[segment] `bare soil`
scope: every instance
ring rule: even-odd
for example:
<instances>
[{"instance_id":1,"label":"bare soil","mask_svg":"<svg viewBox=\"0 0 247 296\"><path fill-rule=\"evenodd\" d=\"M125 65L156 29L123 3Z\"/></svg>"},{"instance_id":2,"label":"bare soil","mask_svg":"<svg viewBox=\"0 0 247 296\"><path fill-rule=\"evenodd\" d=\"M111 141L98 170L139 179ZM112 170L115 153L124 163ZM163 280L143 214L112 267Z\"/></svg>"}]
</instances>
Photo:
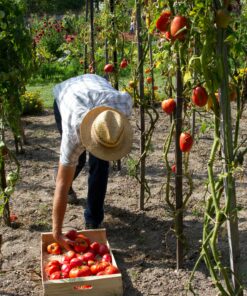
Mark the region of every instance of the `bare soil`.
<instances>
[{"instance_id":1,"label":"bare soil","mask_svg":"<svg viewBox=\"0 0 247 296\"><path fill-rule=\"evenodd\" d=\"M158 110L161 115L154 132L152 143L152 150L148 156L146 174L152 195L145 204L145 211L139 211L139 203L140 187L138 182L128 174L127 158L121 160L122 169L118 172L112 163L105 205L105 219L103 225L106 229L108 239L123 277L124 296L185 295L189 277L200 251L200 241L202 234L205 191L205 183L207 179L207 162L213 140L213 132L211 128L203 134L198 133L190 157L190 171L193 177L194 189L187 208L184 214L184 233L186 237L187 245L183 268L176 272L176 241L173 230L173 220L166 204L164 192L161 187L166 181L166 171L163 159L163 145L170 126L169 118ZM41 232L51 232L52 210L52 203L54 188L53 172L58 163L60 138L56 128L54 118L51 110L47 110L42 116L24 117L24 122L28 145L25 145L25 153L17 156L21 166L21 176L10 204L11 212L17 214L18 218L11 229L1 224L0 231L3 239L1 248L2 256L0 275L0 296L14 296L43 295L40 265L40 252ZM239 222L241 257L241 271L245 287L247 287L247 206L246 202L247 192L247 163L246 158L241 171L237 176L236 185L238 203L241 208L239 215ZM74 183L74 187L80 200L79 205L68 205L64 225L64 231L73 228L79 230L84 229L83 211L86 202L88 166L83 171ZM200 263L193 283L197 295L217 296L218 292L214 287L204 263ZM134 110L132 117L132 121L135 132L135 139L131 157L139 155L139 142L140 134L136 124L139 118L138 110ZM228 248L226 232L222 230L221 244L222 248L222 255L228 262ZM246 109L243 115L240 134L242 139L247 137L247 114ZM170 151L169 157L172 164L174 160L174 152ZM10 145L14 146L10 136Z\"/></svg>"}]
</instances>

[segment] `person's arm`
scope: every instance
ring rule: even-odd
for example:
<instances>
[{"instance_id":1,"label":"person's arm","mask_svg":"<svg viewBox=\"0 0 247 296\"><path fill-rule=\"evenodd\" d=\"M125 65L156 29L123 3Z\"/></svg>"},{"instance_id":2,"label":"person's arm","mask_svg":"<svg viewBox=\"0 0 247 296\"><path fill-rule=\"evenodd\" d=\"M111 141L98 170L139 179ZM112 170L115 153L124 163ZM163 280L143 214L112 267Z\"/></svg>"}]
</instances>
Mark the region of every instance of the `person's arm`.
<instances>
[{"instance_id":1,"label":"person's arm","mask_svg":"<svg viewBox=\"0 0 247 296\"><path fill-rule=\"evenodd\" d=\"M56 185L53 202L53 236L56 241L63 247L68 250L72 249L71 248L70 246L73 242L71 241L64 236L62 234L62 227L67 205L67 200L68 192L73 180L73 178L75 171L75 167L67 166L65 166L61 164L59 164L58 172L56 180Z\"/></svg>"}]
</instances>

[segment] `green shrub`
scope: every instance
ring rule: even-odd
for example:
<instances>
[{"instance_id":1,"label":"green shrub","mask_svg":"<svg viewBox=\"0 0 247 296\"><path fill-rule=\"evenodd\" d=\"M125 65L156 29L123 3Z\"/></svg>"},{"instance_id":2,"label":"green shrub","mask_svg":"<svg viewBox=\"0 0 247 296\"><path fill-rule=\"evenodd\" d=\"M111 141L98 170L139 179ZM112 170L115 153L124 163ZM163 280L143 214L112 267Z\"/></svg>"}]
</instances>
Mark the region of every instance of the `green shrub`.
<instances>
[{"instance_id":1,"label":"green shrub","mask_svg":"<svg viewBox=\"0 0 247 296\"><path fill-rule=\"evenodd\" d=\"M21 104L22 108L22 115L34 115L41 114L44 110L44 104L41 98L40 97L40 93L38 92L25 92L25 94L20 97Z\"/></svg>"}]
</instances>

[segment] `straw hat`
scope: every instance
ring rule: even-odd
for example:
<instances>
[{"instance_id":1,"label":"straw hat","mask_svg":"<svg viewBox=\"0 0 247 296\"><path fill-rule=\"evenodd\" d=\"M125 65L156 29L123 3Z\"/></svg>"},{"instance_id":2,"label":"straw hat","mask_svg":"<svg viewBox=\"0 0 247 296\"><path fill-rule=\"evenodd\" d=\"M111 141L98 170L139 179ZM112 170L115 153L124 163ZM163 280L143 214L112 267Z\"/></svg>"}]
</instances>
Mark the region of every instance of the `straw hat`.
<instances>
[{"instance_id":1,"label":"straw hat","mask_svg":"<svg viewBox=\"0 0 247 296\"><path fill-rule=\"evenodd\" d=\"M117 110L106 106L101 106L93 109L88 112L83 119L80 128L80 134L82 143L88 151L98 158L108 161L118 160L130 152L132 144L133 135L132 128L127 118L124 114Z\"/></svg>"}]
</instances>

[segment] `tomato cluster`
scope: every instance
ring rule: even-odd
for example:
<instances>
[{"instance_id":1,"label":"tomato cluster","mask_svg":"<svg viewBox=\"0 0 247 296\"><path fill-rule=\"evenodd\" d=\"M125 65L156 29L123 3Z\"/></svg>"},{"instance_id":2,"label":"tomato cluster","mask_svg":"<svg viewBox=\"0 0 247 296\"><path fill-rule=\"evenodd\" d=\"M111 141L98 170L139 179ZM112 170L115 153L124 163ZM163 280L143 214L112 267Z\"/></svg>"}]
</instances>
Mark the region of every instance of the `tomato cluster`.
<instances>
[{"instance_id":1,"label":"tomato cluster","mask_svg":"<svg viewBox=\"0 0 247 296\"><path fill-rule=\"evenodd\" d=\"M113 73L115 69L114 65L111 63L107 64L104 67L104 72L107 73ZM120 63L119 67L122 69L126 68L128 65L128 60L125 58L124 57Z\"/></svg>"},{"instance_id":2,"label":"tomato cluster","mask_svg":"<svg viewBox=\"0 0 247 296\"><path fill-rule=\"evenodd\" d=\"M49 254L60 255L58 260L53 260L53 259L46 263L45 268L45 272L49 279L52 280L70 278L74 278L88 276L97 276L114 274L119 273L119 269L112 264L112 257L108 248L107 245L100 243L96 241L90 242L89 238L82 234L78 233L74 230L70 230L66 235L67 237L75 242L74 246L74 250L62 252L62 248L55 242L47 246L47 250Z\"/></svg>"},{"instance_id":3,"label":"tomato cluster","mask_svg":"<svg viewBox=\"0 0 247 296\"><path fill-rule=\"evenodd\" d=\"M177 15L173 17L170 11L168 10L164 10L160 15L156 22L156 27L160 32L164 34L165 38L169 41L178 40L182 41L185 39L187 30L189 25L186 17L179 15Z\"/></svg>"}]
</instances>

